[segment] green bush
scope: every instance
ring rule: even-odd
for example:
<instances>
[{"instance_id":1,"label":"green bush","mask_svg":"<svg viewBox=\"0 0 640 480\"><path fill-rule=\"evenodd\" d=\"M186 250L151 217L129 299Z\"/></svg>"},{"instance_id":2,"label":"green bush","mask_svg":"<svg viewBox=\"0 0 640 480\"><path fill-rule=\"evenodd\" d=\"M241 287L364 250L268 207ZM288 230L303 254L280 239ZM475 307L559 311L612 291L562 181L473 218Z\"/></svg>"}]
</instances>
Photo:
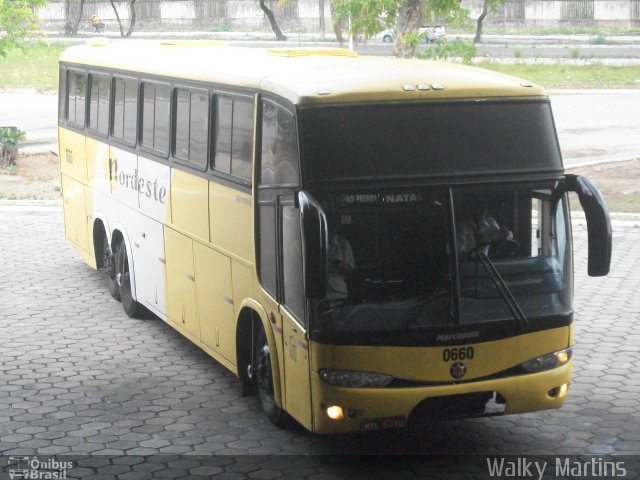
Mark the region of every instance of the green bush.
<instances>
[{"instance_id":1,"label":"green bush","mask_svg":"<svg viewBox=\"0 0 640 480\"><path fill-rule=\"evenodd\" d=\"M444 37L441 37L436 40L434 44L423 53L419 54L419 58L443 60L449 60L450 57L460 58L464 64L470 64L475 56L476 54L476 48L472 41L467 41L463 40L459 37L452 41Z\"/></svg>"},{"instance_id":2,"label":"green bush","mask_svg":"<svg viewBox=\"0 0 640 480\"><path fill-rule=\"evenodd\" d=\"M14 164L14 156L18 142L26 138L25 132L15 127L0 127L0 164L7 167Z\"/></svg>"}]
</instances>

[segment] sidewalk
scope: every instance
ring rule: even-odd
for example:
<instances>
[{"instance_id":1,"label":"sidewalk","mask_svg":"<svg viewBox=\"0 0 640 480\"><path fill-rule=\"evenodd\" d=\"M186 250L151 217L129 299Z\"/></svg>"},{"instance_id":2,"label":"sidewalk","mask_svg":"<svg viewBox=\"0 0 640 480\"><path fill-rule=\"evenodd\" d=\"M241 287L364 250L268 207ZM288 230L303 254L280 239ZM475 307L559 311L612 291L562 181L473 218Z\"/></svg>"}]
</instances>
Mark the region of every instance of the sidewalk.
<instances>
[{"instance_id":1,"label":"sidewalk","mask_svg":"<svg viewBox=\"0 0 640 480\"><path fill-rule=\"evenodd\" d=\"M640 35L577 34L573 35L559 34L483 34L482 39L482 44L506 43L562 44L575 45L587 44L593 46L605 47L609 45L640 45ZM175 38L198 39L210 39L232 41L276 41L275 34L271 31L151 31L135 29L132 38L147 39L170 39ZM294 41L336 43L336 36L328 26L323 38L320 32L284 32L288 42ZM91 34L79 32L76 37L66 37L59 32L45 31L47 38L52 40L57 38L70 40L76 40L97 36ZM474 33L467 33L447 32L447 38L453 39L460 38L471 41L474 37ZM113 30L108 29L101 35L110 38L120 38L120 32L112 25ZM370 39L369 42L383 42L380 40Z\"/></svg>"}]
</instances>

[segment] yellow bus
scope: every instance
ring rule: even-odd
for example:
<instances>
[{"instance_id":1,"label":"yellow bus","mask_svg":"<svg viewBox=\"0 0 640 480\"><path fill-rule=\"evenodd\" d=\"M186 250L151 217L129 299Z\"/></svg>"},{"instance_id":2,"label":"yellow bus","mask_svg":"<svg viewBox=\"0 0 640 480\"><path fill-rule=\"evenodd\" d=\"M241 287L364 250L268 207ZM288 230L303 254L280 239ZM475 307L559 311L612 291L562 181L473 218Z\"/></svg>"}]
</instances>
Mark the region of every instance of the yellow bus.
<instances>
[{"instance_id":1,"label":"yellow bus","mask_svg":"<svg viewBox=\"0 0 640 480\"><path fill-rule=\"evenodd\" d=\"M291 417L312 432L331 433L396 428L433 418L499 415L557 408L564 404L570 383L573 324L572 245L567 191L577 192L589 225L589 275L606 275L610 265L611 229L607 208L596 187L586 179L564 173L548 95L540 88L516 78L454 64L360 56L341 49L242 49L209 42L111 42L99 39L64 51L60 61L59 143L65 234L89 266L104 271L108 288L130 317L149 310L238 376L245 393L257 393L268 417L277 425Z\"/></svg>"}]
</instances>

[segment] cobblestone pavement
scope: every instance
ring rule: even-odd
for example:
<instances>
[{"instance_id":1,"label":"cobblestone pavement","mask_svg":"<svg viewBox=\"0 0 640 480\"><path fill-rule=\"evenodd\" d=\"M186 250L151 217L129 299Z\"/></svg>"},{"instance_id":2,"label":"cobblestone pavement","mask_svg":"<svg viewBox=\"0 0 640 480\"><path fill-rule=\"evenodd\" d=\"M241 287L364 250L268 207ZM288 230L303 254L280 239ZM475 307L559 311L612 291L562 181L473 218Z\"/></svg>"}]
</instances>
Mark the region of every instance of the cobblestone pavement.
<instances>
[{"instance_id":1,"label":"cobblestone pavement","mask_svg":"<svg viewBox=\"0 0 640 480\"><path fill-rule=\"evenodd\" d=\"M0 455L89 455L87 471L105 475L127 472L117 478L136 478L134 474L147 468L123 457L114 464L103 457L166 454L218 455L198 472L205 476L221 472L242 474L249 457L239 464L219 455L460 454L505 455L640 454L640 227L614 226L614 256L611 275L602 279L586 277L586 234L583 225L574 225L576 269L576 346L572 388L566 406L556 411L449 422L433 425L418 433L392 432L364 435L316 436L297 430L279 430L264 419L256 397L242 397L239 380L164 323L154 318L140 320L127 318L118 302L111 299L100 273L91 270L64 240L61 212L27 212L4 208L0 214ZM320 467L310 468L300 456L286 463L302 477L327 472ZM178 474L166 478L188 477L198 474L187 457L176 457Z\"/></svg>"}]
</instances>

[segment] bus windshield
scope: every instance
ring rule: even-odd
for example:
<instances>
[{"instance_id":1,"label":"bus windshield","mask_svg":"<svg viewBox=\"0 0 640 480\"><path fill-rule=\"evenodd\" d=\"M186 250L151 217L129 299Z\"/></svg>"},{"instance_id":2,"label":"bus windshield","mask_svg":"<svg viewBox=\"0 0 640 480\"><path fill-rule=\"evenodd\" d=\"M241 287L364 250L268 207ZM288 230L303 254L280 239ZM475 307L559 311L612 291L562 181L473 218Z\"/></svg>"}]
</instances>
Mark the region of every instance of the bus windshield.
<instances>
[{"instance_id":1,"label":"bus windshield","mask_svg":"<svg viewBox=\"0 0 640 480\"><path fill-rule=\"evenodd\" d=\"M382 191L365 191L317 194L325 209L329 234L328 263L328 293L314 310L313 329L335 335L359 333L401 333L446 326L480 324L488 322L510 322L522 326L546 317L569 314L571 310L571 256L564 196L554 196L554 181L548 184L506 184L490 187L465 187Z\"/></svg>"}]
</instances>

